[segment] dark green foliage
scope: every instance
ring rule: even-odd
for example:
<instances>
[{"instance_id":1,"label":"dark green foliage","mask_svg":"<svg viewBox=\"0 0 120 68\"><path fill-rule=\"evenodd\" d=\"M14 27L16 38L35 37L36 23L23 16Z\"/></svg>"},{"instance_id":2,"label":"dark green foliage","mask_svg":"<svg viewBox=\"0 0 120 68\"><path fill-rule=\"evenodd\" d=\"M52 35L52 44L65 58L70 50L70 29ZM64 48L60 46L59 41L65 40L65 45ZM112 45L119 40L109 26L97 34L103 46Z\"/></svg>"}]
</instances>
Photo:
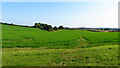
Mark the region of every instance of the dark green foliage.
<instances>
[{"instance_id":1,"label":"dark green foliage","mask_svg":"<svg viewBox=\"0 0 120 68\"><path fill-rule=\"evenodd\" d=\"M49 25L46 24L43 29L49 31L53 28L51 27L53 26Z\"/></svg>"},{"instance_id":2,"label":"dark green foliage","mask_svg":"<svg viewBox=\"0 0 120 68\"><path fill-rule=\"evenodd\" d=\"M64 27L62 25L57 28L59 29L64 29Z\"/></svg>"},{"instance_id":3,"label":"dark green foliage","mask_svg":"<svg viewBox=\"0 0 120 68\"><path fill-rule=\"evenodd\" d=\"M37 28L43 29L44 30L51 31L52 30L52 26L47 24L39 23L35 23L34 27Z\"/></svg>"},{"instance_id":4,"label":"dark green foliage","mask_svg":"<svg viewBox=\"0 0 120 68\"><path fill-rule=\"evenodd\" d=\"M56 25L53 29L52 26L47 24L41 23L34 23L36 24L32 27L37 28L39 28L44 30L51 31L60 29L64 29L64 27L62 25L57 28Z\"/></svg>"},{"instance_id":5,"label":"dark green foliage","mask_svg":"<svg viewBox=\"0 0 120 68\"><path fill-rule=\"evenodd\" d=\"M58 28L56 26L52 29L57 30L58 30Z\"/></svg>"},{"instance_id":6,"label":"dark green foliage","mask_svg":"<svg viewBox=\"0 0 120 68\"><path fill-rule=\"evenodd\" d=\"M34 27L36 28L40 28L40 24L39 23L35 23Z\"/></svg>"}]
</instances>

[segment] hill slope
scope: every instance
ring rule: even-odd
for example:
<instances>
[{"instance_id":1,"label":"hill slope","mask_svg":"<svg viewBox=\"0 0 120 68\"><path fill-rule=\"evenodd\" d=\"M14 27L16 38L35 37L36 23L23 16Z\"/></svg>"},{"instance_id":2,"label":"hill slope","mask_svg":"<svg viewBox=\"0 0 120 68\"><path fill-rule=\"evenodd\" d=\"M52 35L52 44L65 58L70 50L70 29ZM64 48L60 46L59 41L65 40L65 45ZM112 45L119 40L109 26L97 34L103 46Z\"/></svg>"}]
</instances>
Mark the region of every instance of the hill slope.
<instances>
[{"instance_id":1,"label":"hill slope","mask_svg":"<svg viewBox=\"0 0 120 68\"><path fill-rule=\"evenodd\" d=\"M18 26L2 25L3 27L3 33L2 37L3 47L3 59L2 57L3 62L3 66L117 66L118 64L118 32L94 32L79 30L61 30L50 32L34 28L20 27Z\"/></svg>"},{"instance_id":2,"label":"hill slope","mask_svg":"<svg viewBox=\"0 0 120 68\"><path fill-rule=\"evenodd\" d=\"M80 45L89 44L89 46L103 45L110 44L118 44L118 32L94 32L78 30L61 30L50 32L42 30L35 28L20 27L18 26L3 25L3 33L2 31L3 37L2 35L3 48L8 48L19 47L23 48L24 47L33 47L31 48L40 47L44 47L44 46L48 48L69 48L73 47L72 48L76 46L77 48ZM86 43L80 40L82 37Z\"/></svg>"}]
</instances>

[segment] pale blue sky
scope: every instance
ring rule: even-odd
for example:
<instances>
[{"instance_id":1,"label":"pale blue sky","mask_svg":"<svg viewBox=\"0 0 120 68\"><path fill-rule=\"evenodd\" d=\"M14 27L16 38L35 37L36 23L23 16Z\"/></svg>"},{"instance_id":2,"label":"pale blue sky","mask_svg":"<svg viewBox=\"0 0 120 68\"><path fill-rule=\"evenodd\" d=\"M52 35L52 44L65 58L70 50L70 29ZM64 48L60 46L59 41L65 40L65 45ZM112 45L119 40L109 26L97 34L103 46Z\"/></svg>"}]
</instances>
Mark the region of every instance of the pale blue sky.
<instances>
[{"instance_id":1,"label":"pale blue sky","mask_svg":"<svg viewBox=\"0 0 120 68\"><path fill-rule=\"evenodd\" d=\"M53 26L57 26L62 25L72 27L118 27L117 16L117 5L116 3L108 2L3 2L2 5L2 11L3 17L2 17L4 22L13 23L23 25L32 25L36 22L42 22L53 25Z\"/></svg>"}]
</instances>

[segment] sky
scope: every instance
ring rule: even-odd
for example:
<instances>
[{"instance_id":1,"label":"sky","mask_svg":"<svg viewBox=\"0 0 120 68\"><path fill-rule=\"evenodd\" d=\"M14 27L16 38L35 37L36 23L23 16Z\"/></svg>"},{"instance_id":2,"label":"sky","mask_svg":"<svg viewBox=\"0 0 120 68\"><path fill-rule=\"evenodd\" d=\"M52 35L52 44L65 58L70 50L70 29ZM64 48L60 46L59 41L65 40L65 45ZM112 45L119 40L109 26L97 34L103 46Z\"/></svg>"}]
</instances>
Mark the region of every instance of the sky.
<instances>
[{"instance_id":1,"label":"sky","mask_svg":"<svg viewBox=\"0 0 120 68\"><path fill-rule=\"evenodd\" d=\"M55 26L57 26L62 25L66 27L102 27L117 28L118 26L118 3L114 2L2 2L2 21L5 22L17 24L22 25L35 25L33 24L38 22L45 23Z\"/></svg>"}]
</instances>

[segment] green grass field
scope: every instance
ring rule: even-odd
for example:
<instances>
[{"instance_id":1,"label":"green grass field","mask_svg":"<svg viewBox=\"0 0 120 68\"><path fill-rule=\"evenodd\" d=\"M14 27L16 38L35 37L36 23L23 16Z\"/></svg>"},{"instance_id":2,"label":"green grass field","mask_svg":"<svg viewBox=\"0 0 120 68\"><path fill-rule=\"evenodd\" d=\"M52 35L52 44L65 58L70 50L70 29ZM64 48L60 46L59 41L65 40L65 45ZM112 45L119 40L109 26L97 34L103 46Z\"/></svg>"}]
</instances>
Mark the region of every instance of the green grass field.
<instances>
[{"instance_id":1,"label":"green grass field","mask_svg":"<svg viewBox=\"0 0 120 68\"><path fill-rule=\"evenodd\" d=\"M2 26L2 38L3 56L2 60L3 62L3 66L116 66L119 64L118 61L118 32L93 32L82 30L62 30L52 31L50 32L42 30L35 28L30 28L17 26L3 25Z\"/></svg>"}]
</instances>

